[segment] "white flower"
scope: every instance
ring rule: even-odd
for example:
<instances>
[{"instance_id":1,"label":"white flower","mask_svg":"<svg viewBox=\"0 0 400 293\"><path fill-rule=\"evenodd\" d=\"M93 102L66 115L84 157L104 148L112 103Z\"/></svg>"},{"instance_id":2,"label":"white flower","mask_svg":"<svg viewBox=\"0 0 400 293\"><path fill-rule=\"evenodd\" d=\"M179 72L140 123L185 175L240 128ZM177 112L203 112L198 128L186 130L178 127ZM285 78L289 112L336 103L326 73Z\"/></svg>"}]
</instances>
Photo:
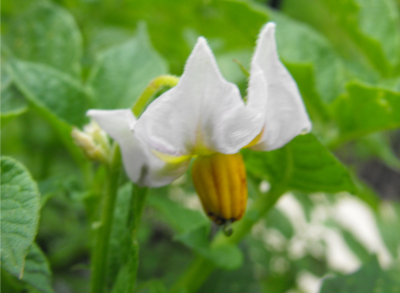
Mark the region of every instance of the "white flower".
<instances>
[{"instance_id":1,"label":"white flower","mask_svg":"<svg viewBox=\"0 0 400 293\"><path fill-rule=\"evenodd\" d=\"M296 84L290 74L279 60L275 40L275 23L269 23L261 30L251 64L247 104L243 101L237 86L225 80L219 70L214 57L204 38L200 37L186 63L184 72L177 85L163 94L150 104L138 121L130 110L91 110L87 113L120 145L125 169L130 179L140 185L156 187L168 184L183 174L187 170L192 156L197 158L192 171L194 183L207 215L219 224L235 221L241 218L246 206L247 192L245 172L242 158L238 153L243 146L259 151L269 151L282 147L298 134L311 131L311 124Z\"/></svg>"},{"instance_id":2,"label":"white flower","mask_svg":"<svg viewBox=\"0 0 400 293\"><path fill-rule=\"evenodd\" d=\"M185 172L192 157L199 157L214 154L236 154L245 146L260 151L267 151L279 148L301 133L311 131L311 123L307 114L296 83L278 58L274 34L275 24L270 22L261 30L251 65L247 104L243 101L237 86L225 80L220 72L212 52L204 38L200 37L187 61L184 72L177 86L169 90L152 102L137 121L130 110L113 110L109 111L91 110L87 113L120 145L126 171L131 180L142 185L155 187L168 184Z\"/></svg>"},{"instance_id":3,"label":"white flower","mask_svg":"<svg viewBox=\"0 0 400 293\"><path fill-rule=\"evenodd\" d=\"M184 72L177 86L163 94L151 104L137 122L130 110L91 110L87 113L113 138L121 145L125 168L130 178L135 182L142 180L142 184L153 186L165 185L181 175L185 171L191 157L197 155L204 155L215 153L234 154L248 144L262 131L261 137L251 148L255 150L267 151L279 148L301 133L310 131L311 124L295 82L278 58L274 35L275 23L268 23L261 31L251 65L247 105L242 99L236 85L228 82L222 77L213 55L204 38L199 38L186 64ZM147 170L145 175L141 174L143 168Z\"/></svg>"}]
</instances>

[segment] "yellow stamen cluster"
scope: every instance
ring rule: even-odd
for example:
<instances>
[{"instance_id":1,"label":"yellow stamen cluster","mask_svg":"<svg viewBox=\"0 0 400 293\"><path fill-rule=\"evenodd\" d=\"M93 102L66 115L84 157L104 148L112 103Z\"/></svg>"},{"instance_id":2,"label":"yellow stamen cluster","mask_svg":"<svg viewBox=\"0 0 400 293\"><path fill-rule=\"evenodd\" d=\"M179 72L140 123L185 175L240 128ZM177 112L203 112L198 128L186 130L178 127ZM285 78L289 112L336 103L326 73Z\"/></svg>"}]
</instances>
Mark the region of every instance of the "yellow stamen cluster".
<instances>
[{"instance_id":1,"label":"yellow stamen cluster","mask_svg":"<svg viewBox=\"0 0 400 293\"><path fill-rule=\"evenodd\" d=\"M202 206L209 218L219 225L240 220L245 212L247 201L247 188L245 167L241 153L228 155L219 153L210 155L197 157L193 164L192 171L193 182L197 192L201 200Z\"/></svg>"}]
</instances>

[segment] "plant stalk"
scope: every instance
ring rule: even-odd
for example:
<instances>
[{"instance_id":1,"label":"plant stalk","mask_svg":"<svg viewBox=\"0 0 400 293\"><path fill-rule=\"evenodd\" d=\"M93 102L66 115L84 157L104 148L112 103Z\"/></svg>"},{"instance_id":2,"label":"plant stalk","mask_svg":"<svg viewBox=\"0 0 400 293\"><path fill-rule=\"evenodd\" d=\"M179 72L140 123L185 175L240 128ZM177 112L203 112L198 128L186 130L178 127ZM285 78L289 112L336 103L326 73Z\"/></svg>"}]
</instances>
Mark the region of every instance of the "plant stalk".
<instances>
[{"instance_id":1,"label":"plant stalk","mask_svg":"<svg viewBox=\"0 0 400 293\"><path fill-rule=\"evenodd\" d=\"M140 222L142 215L148 190L147 187L140 188L134 183L132 187L131 204L132 209L130 214L129 221L128 225L131 232L131 245L129 249L130 256L128 256L128 261L127 265L131 273L131 277L129 282L125 286L125 292L133 292L136 284L137 271L139 266L139 244L137 240L137 232L139 228Z\"/></svg>"},{"instance_id":2,"label":"plant stalk","mask_svg":"<svg viewBox=\"0 0 400 293\"><path fill-rule=\"evenodd\" d=\"M91 281L91 293L102 293L106 287L107 265L109 242L113 220L114 211L118 188L119 178L121 166L121 158L119 146L115 143L111 162L107 169L107 179L106 192L103 199L101 214L101 221L96 234L96 239L92 255L91 268L92 272Z\"/></svg>"}]
</instances>

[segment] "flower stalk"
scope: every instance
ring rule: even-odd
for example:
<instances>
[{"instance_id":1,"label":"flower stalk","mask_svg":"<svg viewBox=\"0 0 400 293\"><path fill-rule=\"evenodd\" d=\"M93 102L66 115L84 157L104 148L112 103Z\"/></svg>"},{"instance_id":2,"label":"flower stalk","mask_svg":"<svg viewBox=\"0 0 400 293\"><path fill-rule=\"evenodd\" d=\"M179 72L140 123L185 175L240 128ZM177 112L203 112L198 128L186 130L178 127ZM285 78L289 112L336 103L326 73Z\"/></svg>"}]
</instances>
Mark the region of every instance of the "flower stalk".
<instances>
[{"instance_id":1,"label":"flower stalk","mask_svg":"<svg viewBox=\"0 0 400 293\"><path fill-rule=\"evenodd\" d=\"M164 86L172 88L172 87L176 86L179 80L179 77L174 76L170 75L161 75L152 80L146 88L139 97L136 102L132 108L132 111L136 117L139 117L141 113L149 102L152 96L158 92Z\"/></svg>"},{"instance_id":2,"label":"flower stalk","mask_svg":"<svg viewBox=\"0 0 400 293\"><path fill-rule=\"evenodd\" d=\"M137 240L137 233L142 215L148 190L146 186L142 188L132 183L132 190L130 208L130 212L128 222L128 228L130 232L129 241L130 243L128 251L129 255L127 256L128 260L126 264L126 267L130 274L130 278L128 282L124 286L123 292L133 292L135 288L136 282L137 272L139 265L139 244Z\"/></svg>"},{"instance_id":3,"label":"flower stalk","mask_svg":"<svg viewBox=\"0 0 400 293\"><path fill-rule=\"evenodd\" d=\"M107 261L111 231L116 200L118 189L118 185L121 166L121 154L119 144L114 144L114 148L109 160L99 160L107 164L107 184L105 197L103 199L100 224L97 229L95 244L92 256L92 263L91 292L94 293L104 292L107 284ZM134 185L134 192L141 195L134 199L133 206L133 215L131 215L130 224L132 245L131 246L132 254L136 256L130 259L128 266L132 272L132 278L129 287L134 288L136 277L136 273L138 265L138 244L136 240L136 233L144 206L145 196L147 192L147 188L139 189ZM153 79L140 96L132 108L134 115L139 116L149 102L153 95L164 86L173 87L178 83L179 79L178 77L168 75L164 75Z\"/></svg>"},{"instance_id":4,"label":"flower stalk","mask_svg":"<svg viewBox=\"0 0 400 293\"><path fill-rule=\"evenodd\" d=\"M91 293L102 293L106 287L107 267L107 262L109 246L109 242L113 220L114 211L118 188L119 178L121 166L121 158L119 146L115 144L113 149L111 162L107 167L107 179L106 192L104 196L102 204L100 224L97 231L92 257L91 266L92 271L91 282Z\"/></svg>"}]
</instances>

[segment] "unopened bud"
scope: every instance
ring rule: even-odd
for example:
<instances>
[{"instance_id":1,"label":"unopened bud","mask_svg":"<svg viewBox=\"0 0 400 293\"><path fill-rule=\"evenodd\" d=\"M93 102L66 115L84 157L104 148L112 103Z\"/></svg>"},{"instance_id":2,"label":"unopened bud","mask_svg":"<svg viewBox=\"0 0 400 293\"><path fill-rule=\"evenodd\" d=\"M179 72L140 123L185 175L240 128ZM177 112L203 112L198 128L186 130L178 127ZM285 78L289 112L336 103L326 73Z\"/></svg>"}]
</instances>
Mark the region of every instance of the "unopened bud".
<instances>
[{"instance_id":1,"label":"unopened bud","mask_svg":"<svg viewBox=\"0 0 400 293\"><path fill-rule=\"evenodd\" d=\"M85 156L91 160L107 163L109 159L110 155L110 146L108 138L106 133L93 121L89 124L84 126L83 132L76 128L74 128L71 134L75 142L81 149L84 152Z\"/></svg>"}]
</instances>

